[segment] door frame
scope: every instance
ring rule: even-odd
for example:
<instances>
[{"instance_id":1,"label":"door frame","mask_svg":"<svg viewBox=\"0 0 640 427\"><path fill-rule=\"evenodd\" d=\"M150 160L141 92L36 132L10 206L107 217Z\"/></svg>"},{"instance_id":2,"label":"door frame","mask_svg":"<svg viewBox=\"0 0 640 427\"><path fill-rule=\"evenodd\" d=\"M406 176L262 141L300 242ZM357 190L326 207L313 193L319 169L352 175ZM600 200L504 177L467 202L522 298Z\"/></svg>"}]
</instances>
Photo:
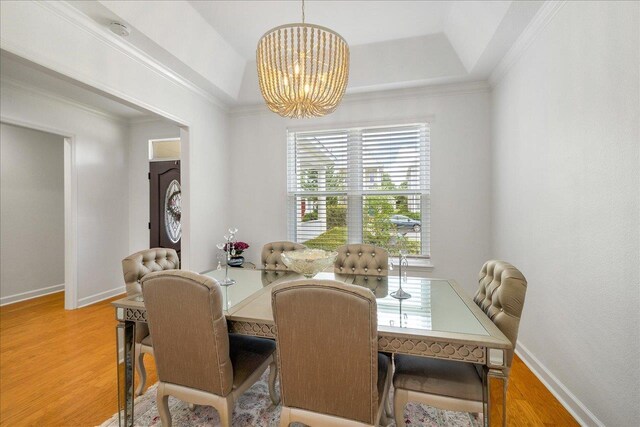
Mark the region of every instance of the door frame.
<instances>
[{"instance_id":1,"label":"door frame","mask_svg":"<svg viewBox=\"0 0 640 427\"><path fill-rule=\"evenodd\" d=\"M186 125L178 125L180 132L179 136L180 140L181 157L180 162L181 202L181 225L182 229L181 248L181 261L180 265L181 269L190 270L191 252L190 246L191 240L190 191L190 138L190 128Z\"/></svg>"},{"instance_id":2,"label":"door frame","mask_svg":"<svg viewBox=\"0 0 640 427\"><path fill-rule=\"evenodd\" d=\"M65 309L69 310L77 308L78 304L77 289L77 275L78 269L77 260L77 170L75 157L76 149L76 137L74 133L67 130L45 126L34 122L17 119L0 114L0 122L11 125L23 127L53 134L61 136L64 140L64 222L65 226L64 233L64 275Z\"/></svg>"},{"instance_id":3,"label":"door frame","mask_svg":"<svg viewBox=\"0 0 640 427\"><path fill-rule=\"evenodd\" d=\"M152 160L147 161L149 166L152 162L164 161L180 161L180 176L181 198L181 224L182 228L180 268L187 270L190 268L190 216L190 205L189 201L190 189L189 169L190 161L190 129L189 125L181 124L172 119L162 116L166 120L173 121L179 130L178 137L162 138L149 138L147 142L158 141L180 140L180 158L172 159L172 158ZM150 172L150 165L147 171ZM151 238L149 234L148 240Z\"/></svg>"}]
</instances>

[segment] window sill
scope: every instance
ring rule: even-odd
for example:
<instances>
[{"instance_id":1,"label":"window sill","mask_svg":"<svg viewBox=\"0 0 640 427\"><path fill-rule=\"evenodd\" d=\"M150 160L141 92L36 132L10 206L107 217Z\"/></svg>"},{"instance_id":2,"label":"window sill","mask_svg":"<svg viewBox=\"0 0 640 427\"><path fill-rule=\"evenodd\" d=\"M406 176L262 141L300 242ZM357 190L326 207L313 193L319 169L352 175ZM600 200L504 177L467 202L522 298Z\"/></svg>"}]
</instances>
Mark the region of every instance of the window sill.
<instances>
[{"instance_id":1,"label":"window sill","mask_svg":"<svg viewBox=\"0 0 640 427\"><path fill-rule=\"evenodd\" d=\"M409 269L429 271L432 271L434 268L434 266L429 258L408 258L409 265Z\"/></svg>"}]
</instances>

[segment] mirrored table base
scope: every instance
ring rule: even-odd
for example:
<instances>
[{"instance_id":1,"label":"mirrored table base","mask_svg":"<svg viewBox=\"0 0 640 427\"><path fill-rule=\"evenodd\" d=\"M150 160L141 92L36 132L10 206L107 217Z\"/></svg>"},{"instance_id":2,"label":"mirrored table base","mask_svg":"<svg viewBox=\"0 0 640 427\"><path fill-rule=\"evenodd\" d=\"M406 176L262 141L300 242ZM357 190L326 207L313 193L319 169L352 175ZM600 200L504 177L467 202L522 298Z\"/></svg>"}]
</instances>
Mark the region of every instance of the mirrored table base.
<instances>
[{"instance_id":1,"label":"mirrored table base","mask_svg":"<svg viewBox=\"0 0 640 427\"><path fill-rule=\"evenodd\" d=\"M116 351L117 371L118 393L118 417L120 426L133 426L134 422L134 385L135 365L134 361L135 345L134 339L135 333L135 322L131 321L119 321L116 327Z\"/></svg>"}]
</instances>

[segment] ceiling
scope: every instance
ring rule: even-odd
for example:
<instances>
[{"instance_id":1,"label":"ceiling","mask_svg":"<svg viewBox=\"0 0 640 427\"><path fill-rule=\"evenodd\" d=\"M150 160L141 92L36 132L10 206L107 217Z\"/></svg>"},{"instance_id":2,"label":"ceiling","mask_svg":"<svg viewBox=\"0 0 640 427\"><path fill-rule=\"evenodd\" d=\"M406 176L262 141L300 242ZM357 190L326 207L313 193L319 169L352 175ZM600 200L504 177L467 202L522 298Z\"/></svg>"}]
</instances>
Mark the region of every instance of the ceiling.
<instances>
[{"instance_id":1,"label":"ceiling","mask_svg":"<svg viewBox=\"0 0 640 427\"><path fill-rule=\"evenodd\" d=\"M440 1L348 1L306 1L305 10L306 22L329 27L343 36L351 46L401 39L442 32L452 6L452 2ZM212 27L247 60L255 59L255 53L257 42L261 36L271 28L290 22L301 22L301 2L296 0L284 1L202 1L192 0L188 1Z\"/></svg>"},{"instance_id":2,"label":"ceiling","mask_svg":"<svg viewBox=\"0 0 640 427\"><path fill-rule=\"evenodd\" d=\"M123 120L132 120L153 117L150 113L138 110L102 95L89 88L84 87L75 82L25 60L1 50L0 57L0 74L3 82L23 87L57 99L96 112L108 115Z\"/></svg>"},{"instance_id":3,"label":"ceiling","mask_svg":"<svg viewBox=\"0 0 640 427\"><path fill-rule=\"evenodd\" d=\"M341 34L350 45L350 73L347 93L368 92L458 82L486 80L537 13L543 1L333 1L305 0L306 22L327 26ZM105 36L116 37L106 29L111 21L121 22L131 28L131 35L123 40L231 107L262 103L256 72L255 48L260 37L272 27L301 20L301 4L297 1L157 1L135 1L100 0L68 2L68 5L90 18L105 32Z\"/></svg>"}]
</instances>

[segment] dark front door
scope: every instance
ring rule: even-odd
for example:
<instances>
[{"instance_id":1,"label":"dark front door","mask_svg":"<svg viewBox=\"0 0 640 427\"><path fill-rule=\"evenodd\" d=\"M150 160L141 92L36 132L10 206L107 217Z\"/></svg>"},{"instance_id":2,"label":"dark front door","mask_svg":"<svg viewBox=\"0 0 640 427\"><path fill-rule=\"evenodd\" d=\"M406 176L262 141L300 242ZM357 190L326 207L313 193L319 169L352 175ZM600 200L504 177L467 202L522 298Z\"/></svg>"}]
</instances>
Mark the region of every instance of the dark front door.
<instances>
[{"instance_id":1,"label":"dark front door","mask_svg":"<svg viewBox=\"0 0 640 427\"><path fill-rule=\"evenodd\" d=\"M162 162L150 162L150 248L161 247L175 249L180 257L182 231L181 226L181 196L180 173L180 161L166 161Z\"/></svg>"}]
</instances>

